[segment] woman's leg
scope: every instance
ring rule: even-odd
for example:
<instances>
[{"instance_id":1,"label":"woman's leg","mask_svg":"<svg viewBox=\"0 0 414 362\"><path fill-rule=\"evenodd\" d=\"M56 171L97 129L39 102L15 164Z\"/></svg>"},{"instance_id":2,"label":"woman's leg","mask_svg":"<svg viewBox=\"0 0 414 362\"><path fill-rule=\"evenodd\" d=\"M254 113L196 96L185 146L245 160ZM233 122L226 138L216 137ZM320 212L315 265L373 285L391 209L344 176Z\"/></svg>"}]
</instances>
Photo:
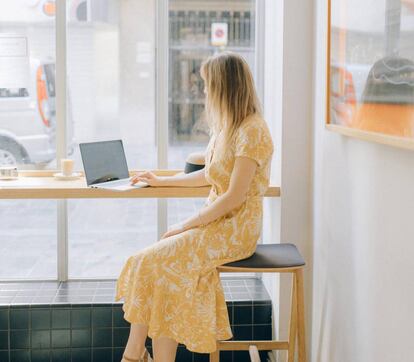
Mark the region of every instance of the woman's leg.
<instances>
[{"instance_id":1,"label":"woman's leg","mask_svg":"<svg viewBox=\"0 0 414 362\"><path fill-rule=\"evenodd\" d=\"M139 324L135 324L131 324L129 336L125 350L124 355L132 359L137 359L141 357L144 351L146 338L147 338L148 329L148 325Z\"/></svg>"},{"instance_id":2,"label":"woman's leg","mask_svg":"<svg viewBox=\"0 0 414 362\"><path fill-rule=\"evenodd\" d=\"M154 360L154 362L174 362L175 360L178 343L174 340L170 338L166 337L160 337L152 340L152 345Z\"/></svg>"}]
</instances>

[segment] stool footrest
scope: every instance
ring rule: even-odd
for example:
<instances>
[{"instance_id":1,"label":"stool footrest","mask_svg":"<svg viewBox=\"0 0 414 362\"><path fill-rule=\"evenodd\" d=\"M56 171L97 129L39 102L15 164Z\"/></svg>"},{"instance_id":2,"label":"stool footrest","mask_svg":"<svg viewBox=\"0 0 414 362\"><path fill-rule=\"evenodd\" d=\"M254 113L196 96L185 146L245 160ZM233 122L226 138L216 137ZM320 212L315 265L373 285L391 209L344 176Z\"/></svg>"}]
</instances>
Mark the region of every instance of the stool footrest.
<instances>
[{"instance_id":1,"label":"stool footrest","mask_svg":"<svg viewBox=\"0 0 414 362\"><path fill-rule=\"evenodd\" d=\"M228 350L249 350L250 345L255 345L258 350L288 350L289 346L288 341L284 341L262 340L247 340L245 341L217 341L217 345L218 349L223 351Z\"/></svg>"}]
</instances>

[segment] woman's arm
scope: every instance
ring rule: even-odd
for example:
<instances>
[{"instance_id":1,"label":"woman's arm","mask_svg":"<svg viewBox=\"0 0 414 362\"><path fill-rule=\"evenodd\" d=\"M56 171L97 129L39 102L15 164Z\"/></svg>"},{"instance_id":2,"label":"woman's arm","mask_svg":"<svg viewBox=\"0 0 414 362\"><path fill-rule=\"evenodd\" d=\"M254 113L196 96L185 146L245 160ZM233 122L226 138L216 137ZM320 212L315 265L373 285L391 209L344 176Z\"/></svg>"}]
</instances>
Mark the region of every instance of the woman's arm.
<instances>
[{"instance_id":1,"label":"woman's arm","mask_svg":"<svg viewBox=\"0 0 414 362\"><path fill-rule=\"evenodd\" d=\"M201 169L187 174L181 173L171 176L158 176L153 173L149 171L141 172L131 178L131 184L135 184L139 181L145 182L151 186L161 186L192 187L205 186L209 185L205 177L205 169Z\"/></svg>"},{"instance_id":2,"label":"woman's arm","mask_svg":"<svg viewBox=\"0 0 414 362\"><path fill-rule=\"evenodd\" d=\"M236 157L234 167L231 176L228 190L218 197L209 205L201 209L199 213L189 218L182 223L174 225L167 233L163 235L163 238L170 236L201 225L207 224L225 215L242 204L246 199L247 193L255 173L257 165L256 161L248 157Z\"/></svg>"}]
</instances>

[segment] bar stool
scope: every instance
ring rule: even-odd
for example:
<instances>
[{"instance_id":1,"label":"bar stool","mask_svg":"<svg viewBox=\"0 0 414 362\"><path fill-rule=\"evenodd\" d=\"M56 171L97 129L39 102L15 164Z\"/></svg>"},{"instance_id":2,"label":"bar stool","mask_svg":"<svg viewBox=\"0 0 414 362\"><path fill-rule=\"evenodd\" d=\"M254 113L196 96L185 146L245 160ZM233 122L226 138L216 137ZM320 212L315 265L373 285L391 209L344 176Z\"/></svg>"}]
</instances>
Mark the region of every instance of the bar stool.
<instances>
[{"instance_id":1,"label":"bar stool","mask_svg":"<svg viewBox=\"0 0 414 362\"><path fill-rule=\"evenodd\" d=\"M301 255L294 244L283 243L281 244L258 244L255 252L251 257L244 259L228 263L217 267L218 273L233 272L253 272L276 273L292 273L291 306L289 325L289 336L287 341L271 340L250 340L237 341L231 340L221 341L217 341L217 347L216 351L210 354L210 362L219 362L220 355L220 351L229 350L249 350L250 356L258 355L258 350L288 350L288 362L294 362L296 338L298 343L298 362L306 362L305 339L304 294L303 279L303 268L305 263Z\"/></svg>"}]
</instances>

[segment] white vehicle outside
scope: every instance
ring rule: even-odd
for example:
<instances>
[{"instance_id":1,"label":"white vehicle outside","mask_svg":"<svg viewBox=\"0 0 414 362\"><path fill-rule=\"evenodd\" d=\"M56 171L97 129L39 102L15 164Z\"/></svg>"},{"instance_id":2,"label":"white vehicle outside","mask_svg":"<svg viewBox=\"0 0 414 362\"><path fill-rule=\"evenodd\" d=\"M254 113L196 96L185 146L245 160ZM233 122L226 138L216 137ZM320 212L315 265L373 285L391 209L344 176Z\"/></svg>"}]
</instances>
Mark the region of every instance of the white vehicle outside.
<instances>
[{"instance_id":1,"label":"white vehicle outside","mask_svg":"<svg viewBox=\"0 0 414 362\"><path fill-rule=\"evenodd\" d=\"M0 88L0 165L11 165L32 164L36 167L42 167L56 158L56 128L55 89L55 65L53 60L30 59L30 79L28 88ZM71 117L69 117L68 128L69 134L68 138L69 150L73 150Z\"/></svg>"}]
</instances>

